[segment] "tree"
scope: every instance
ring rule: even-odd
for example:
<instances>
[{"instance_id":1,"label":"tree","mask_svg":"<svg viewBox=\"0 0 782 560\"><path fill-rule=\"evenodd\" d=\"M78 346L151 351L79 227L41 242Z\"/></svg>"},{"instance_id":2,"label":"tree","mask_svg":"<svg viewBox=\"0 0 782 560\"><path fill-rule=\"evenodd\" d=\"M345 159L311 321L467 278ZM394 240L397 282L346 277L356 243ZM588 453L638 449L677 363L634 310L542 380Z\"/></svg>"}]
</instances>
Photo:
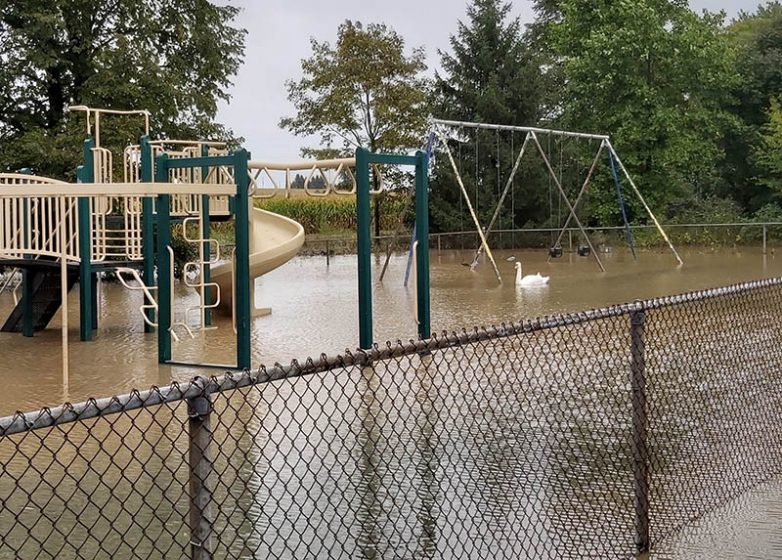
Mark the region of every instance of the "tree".
<instances>
[{"instance_id":1,"label":"tree","mask_svg":"<svg viewBox=\"0 0 782 560\"><path fill-rule=\"evenodd\" d=\"M782 104L779 97L772 97L770 101L770 105L767 122L762 126L760 141L754 149L754 159L759 169L760 181L777 195L782 195Z\"/></svg>"},{"instance_id":2,"label":"tree","mask_svg":"<svg viewBox=\"0 0 782 560\"><path fill-rule=\"evenodd\" d=\"M474 0L467 8L467 21L458 23L457 33L450 38L451 52L440 52L444 74L437 73L434 84L433 103L435 117L453 120L518 125L535 125L542 115L542 97L541 64L534 50L523 40L519 19L508 20L511 5L500 0ZM508 168L514 155L511 148L519 149L523 136L514 147L507 137L484 132L468 133L460 140L451 142L453 153L461 153L463 162L461 175L469 192L475 193L473 201L482 223L489 221L499 197L498 191L504 186L502 174L498 170ZM451 230L465 227L463 199L446 158L440 158L432 180L432 221L434 230ZM527 206L519 208L519 216L528 215L535 203L530 196ZM516 223L517 217L506 212L503 227ZM526 171L520 177L520 183L531 180Z\"/></svg>"},{"instance_id":3,"label":"tree","mask_svg":"<svg viewBox=\"0 0 782 560\"><path fill-rule=\"evenodd\" d=\"M736 51L736 70L741 79L734 92L736 102L728 108L738 117L740 123L735 134L730 136L726 145L727 159L724 175L732 196L748 211L754 212L774 198L779 198L782 193L777 189L779 177L769 176L768 158L773 158L774 154L763 154L757 147L769 147L770 135L774 135L775 119L778 115L778 108L771 104L782 89L782 68L779 63L782 58L782 5L775 1L759 7L755 13L742 12L728 28L727 37Z\"/></svg>"},{"instance_id":4,"label":"tree","mask_svg":"<svg viewBox=\"0 0 782 560\"><path fill-rule=\"evenodd\" d=\"M642 187L654 208L663 208L670 217L700 196L710 195L713 185L719 181L718 164L723 158L721 141L736 121L725 109L731 102L730 92L737 82L733 54L722 33L723 14L696 14L689 9L687 0L639 0L631 2L606 0L562 0L562 20L553 26L556 46L564 62L566 84L562 125L582 130L612 134L616 148L631 172L639 176ZM618 218L614 197L607 188L596 192L593 214L604 224Z\"/></svg>"},{"instance_id":5,"label":"tree","mask_svg":"<svg viewBox=\"0 0 782 560\"><path fill-rule=\"evenodd\" d=\"M112 108L145 108L152 112L156 135L172 137L229 137L229 132L213 122L219 100L228 100L227 89L242 60L244 32L231 25L238 12L237 8L216 5L206 0L116 0L101 2L90 0L18 0L0 5L0 169L31 167L40 173L60 177L71 176L76 163L83 130L80 120L65 117L67 105L78 104ZM113 128L107 123L107 142L111 136L119 146L137 138L138 126L117 119Z\"/></svg>"},{"instance_id":6,"label":"tree","mask_svg":"<svg viewBox=\"0 0 782 560\"><path fill-rule=\"evenodd\" d=\"M297 135L319 135L322 145L320 149L304 149L303 153L319 155L324 147L332 156L335 148L345 153L362 146L374 151L395 152L419 148L423 142L426 125L426 81L422 74L426 69L423 49L417 48L406 56L403 38L388 26L381 24L363 24L347 20L339 26L335 45L311 39L313 55L302 61L302 79L286 81L288 97L296 109L296 116L283 118L279 125Z\"/></svg>"}]
</instances>

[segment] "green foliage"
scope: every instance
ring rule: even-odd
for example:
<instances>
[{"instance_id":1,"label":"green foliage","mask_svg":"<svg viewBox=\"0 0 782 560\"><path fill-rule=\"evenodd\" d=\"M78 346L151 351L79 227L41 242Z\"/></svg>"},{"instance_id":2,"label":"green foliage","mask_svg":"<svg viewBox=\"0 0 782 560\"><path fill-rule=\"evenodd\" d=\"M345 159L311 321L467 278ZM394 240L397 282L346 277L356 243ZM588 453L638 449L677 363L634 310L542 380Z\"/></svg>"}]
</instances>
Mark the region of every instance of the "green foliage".
<instances>
[{"instance_id":1,"label":"green foliage","mask_svg":"<svg viewBox=\"0 0 782 560\"><path fill-rule=\"evenodd\" d=\"M444 74L435 76L433 110L437 117L452 120L524 125L537 122L541 115L541 62L534 50L523 41L519 19L508 20L510 4L496 0L475 0L467 6L467 22L459 22L457 33L451 37L451 53L440 52ZM484 131L465 133L449 142L462 167L460 173L482 223L488 222L524 137L509 138ZM448 160L445 156L439 158L432 179L431 219L433 231L446 231L471 227L467 211ZM506 211L500 226L507 227L531 218L543 219L539 211L542 201L531 197L525 197L517 212ZM525 164L517 183L528 185L540 181L541 170ZM540 192L540 189L530 188L530 192Z\"/></svg>"},{"instance_id":2,"label":"green foliage","mask_svg":"<svg viewBox=\"0 0 782 560\"><path fill-rule=\"evenodd\" d=\"M357 214L355 197L333 198L303 198L279 198L269 199L256 203L262 209L288 217L302 224L307 234L324 234L351 231L355 231L357 225L356 214ZM406 206L403 197L383 197L382 206L381 229L385 231L395 230L399 223ZM374 198L372 204L377 203Z\"/></svg>"},{"instance_id":3,"label":"green foliage","mask_svg":"<svg viewBox=\"0 0 782 560\"><path fill-rule=\"evenodd\" d=\"M109 3L83 0L20 0L0 4L0 171L29 167L42 174L72 179L72 170L79 160L78 148L85 134L81 115L66 118L65 107L78 104L112 108L145 108L153 113L154 136L228 138L230 132L213 122L218 101L228 99L227 89L243 57L244 31L230 25L239 11L232 6L218 6L207 0L117 0ZM141 129L139 119L107 119L101 144L118 149L137 139Z\"/></svg>"},{"instance_id":4,"label":"green foliage","mask_svg":"<svg viewBox=\"0 0 782 560\"><path fill-rule=\"evenodd\" d=\"M346 21L339 27L336 45L311 39L313 55L302 61L303 77L298 81L291 80L286 83L289 99L296 108L296 116L281 119L280 126L298 135L320 135L322 144L331 157L335 148L350 153L355 147L364 146L373 151L390 152L413 149L421 145L426 125L426 83L421 73L426 69L423 49L416 48L406 57L404 41L401 36L388 26L381 24L363 25L359 22ZM318 150L309 149L307 155L321 155Z\"/></svg>"},{"instance_id":5,"label":"green foliage","mask_svg":"<svg viewBox=\"0 0 782 560\"><path fill-rule=\"evenodd\" d=\"M774 171L774 153L763 154L763 150L773 149L775 129L779 125L773 121L778 115L778 108L772 107L772 102L782 91L782 7L779 2L770 2L753 13L743 13L729 26L727 37L737 54L736 67L741 79L735 90L736 103L731 109L741 121L741 127L727 139L726 148L728 157L724 175L729 190L727 194L738 200L751 212L775 199L779 201L779 180Z\"/></svg>"},{"instance_id":6,"label":"green foliage","mask_svg":"<svg viewBox=\"0 0 782 560\"><path fill-rule=\"evenodd\" d=\"M705 13L698 15L691 11L686 0L642 0L617 2L606 0L562 0L562 21L554 24L553 36L563 61L566 80L561 119L564 127L610 134L627 167L637 176L651 206L663 215L671 215L670 203L707 193L719 181L718 164L723 157L720 141L737 122L724 108L731 102L730 91L738 82L733 53L722 36L722 16Z\"/></svg>"},{"instance_id":7,"label":"green foliage","mask_svg":"<svg viewBox=\"0 0 782 560\"><path fill-rule=\"evenodd\" d=\"M782 223L782 207L775 203L770 203L765 205L756 212L754 216L754 222L764 222L766 223L773 222Z\"/></svg>"},{"instance_id":8,"label":"green foliage","mask_svg":"<svg viewBox=\"0 0 782 560\"><path fill-rule=\"evenodd\" d=\"M181 227L176 227L172 229L171 240L171 245L174 255L174 277L178 279L183 277L185 263L192 262L197 262L199 255L197 244L189 242L185 238Z\"/></svg>"},{"instance_id":9,"label":"green foliage","mask_svg":"<svg viewBox=\"0 0 782 560\"><path fill-rule=\"evenodd\" d=\"M780 98L771 98L767 122L761 127L762 131L760 141L754 149L754 156L759 169L759 181L779 195L782 195L782 105L780 105Z\"/></svg>"}]
</instances>

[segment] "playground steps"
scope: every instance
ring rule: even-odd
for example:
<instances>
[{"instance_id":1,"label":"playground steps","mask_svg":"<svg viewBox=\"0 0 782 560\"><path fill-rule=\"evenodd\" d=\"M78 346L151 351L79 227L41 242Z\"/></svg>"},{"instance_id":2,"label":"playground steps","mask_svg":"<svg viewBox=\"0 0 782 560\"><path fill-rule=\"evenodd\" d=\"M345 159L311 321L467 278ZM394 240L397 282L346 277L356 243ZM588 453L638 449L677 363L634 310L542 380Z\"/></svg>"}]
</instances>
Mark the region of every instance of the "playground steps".
<instances>
[{"instance_id":1,"label":"playground steps","mask_svg":"<svg viewBox=\"0 0 782 560\"><path fill-rule=\"evenodd\" d=\"M39 331L45 329L62 304L61 296L60 275L59 268L50 270L29 270L28 273L31 277L31 283L34 331ZM2 332L22 332L23 306L22 299L14 308L0 330ZM68 291L76 284L78 279L78 269L68 270Z\"/></svg>"}]
</instances>

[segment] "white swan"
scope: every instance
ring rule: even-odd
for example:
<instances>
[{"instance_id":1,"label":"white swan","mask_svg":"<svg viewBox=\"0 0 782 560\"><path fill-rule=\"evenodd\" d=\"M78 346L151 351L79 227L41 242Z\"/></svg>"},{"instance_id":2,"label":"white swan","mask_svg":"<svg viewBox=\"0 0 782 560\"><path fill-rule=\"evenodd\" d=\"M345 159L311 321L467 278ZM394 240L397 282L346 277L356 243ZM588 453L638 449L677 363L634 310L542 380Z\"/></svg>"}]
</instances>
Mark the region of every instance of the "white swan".
<instances>
[{"instance_id":1,"label":"white swan","mask_svg":"<svg viewBox=\"0 0 782 560\"><path fill-rule=\"evenodd\" d=\"M516 286L527 287L531 288L536 287L546 286L549 280L549 276L543 276L539 273L534 274L532 275L522 276L522 267L521 262L515 262L516 276L515 282Z\"/></svg>"}]
</instances>

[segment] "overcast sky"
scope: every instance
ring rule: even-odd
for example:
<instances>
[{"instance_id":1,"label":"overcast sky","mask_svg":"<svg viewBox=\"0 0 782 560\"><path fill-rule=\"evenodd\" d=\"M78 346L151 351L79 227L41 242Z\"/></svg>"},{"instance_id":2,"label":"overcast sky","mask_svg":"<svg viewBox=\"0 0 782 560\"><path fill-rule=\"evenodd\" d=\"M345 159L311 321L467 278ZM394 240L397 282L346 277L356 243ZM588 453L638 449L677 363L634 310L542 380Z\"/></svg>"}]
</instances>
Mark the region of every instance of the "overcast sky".
<instances>
[{"instance_id":1,"label":"overcast sky","mask_svg":"<svg viewBox=\"0 0 782 560\"><path fill-rule=\"evenodd\" d=\"M466 0L394 0L388 3L374 0L224 0L229 4L240 7L239 25L247 29L245 61L235 80L230 103L221 105L217 118L245 140L245 145L252 153L252 158L279 162L299 159L299 148L303 145L315 145L316 141L299 138L277 128L280 117L293 115L293 109L287 99L284 81L300 76L300 60L311 56L309 37L334 42L338 25L346 19L388 24L404 37L407 47L425 46L430 69L438 65L437 49L447 50L450 35L455 32L458 20L465 20ZM752 10L760 3L756 0L690 0L694 10L725 10L729 18L735 16L739 10ZM513 12L526 24L533 18L530 0L512 0Z\"/></svg>"}]
</instances>

